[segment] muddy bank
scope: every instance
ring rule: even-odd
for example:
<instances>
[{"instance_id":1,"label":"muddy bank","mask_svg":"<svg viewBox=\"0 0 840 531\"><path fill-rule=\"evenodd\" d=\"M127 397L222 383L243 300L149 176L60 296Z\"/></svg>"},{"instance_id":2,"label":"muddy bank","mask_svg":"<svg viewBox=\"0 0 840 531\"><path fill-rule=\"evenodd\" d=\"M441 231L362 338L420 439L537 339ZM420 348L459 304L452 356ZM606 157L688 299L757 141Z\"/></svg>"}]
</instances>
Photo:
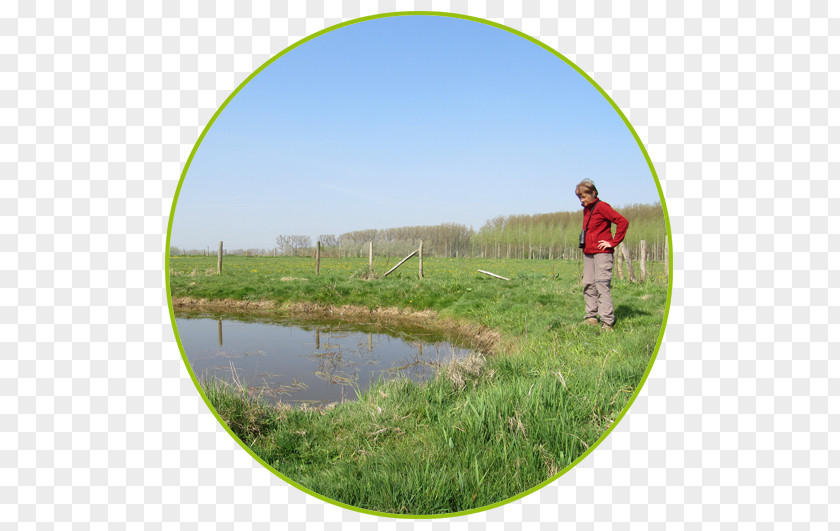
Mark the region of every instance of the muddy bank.
<instances>
[{"instance_id":1,"label":"muddy bank","mask_svg":"<svg viewBox=\"0 0 840 531\"><path fill-rule=\"evenodd\" d=\"M215 311L237 313L262 314L279 313L290 317L304 319L339 319L354 323L388 326L398 326L402 325L418 327L445 334L457 343L469 345L473 348L487 354L497 354L507 350L502 347L502 336L497 330L484 326L448 318L441 318L438 313L431 310L416 311L409 309L354 306L347 305L341 306L325 305L313 303L280 303L265 300L251 301L225 299L221 300L198 299L189 297L178 297L172 299L173 308L177 310Z\"/></svg>"}]
</instances>

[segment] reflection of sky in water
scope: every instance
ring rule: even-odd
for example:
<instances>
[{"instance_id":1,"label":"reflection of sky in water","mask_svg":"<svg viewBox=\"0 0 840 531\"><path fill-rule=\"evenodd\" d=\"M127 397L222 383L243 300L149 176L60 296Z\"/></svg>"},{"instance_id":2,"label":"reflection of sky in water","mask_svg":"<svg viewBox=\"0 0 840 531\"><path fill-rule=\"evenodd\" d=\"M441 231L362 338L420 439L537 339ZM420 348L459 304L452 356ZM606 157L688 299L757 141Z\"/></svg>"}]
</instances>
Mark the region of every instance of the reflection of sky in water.
<instances>
[{"instance_id":1,"label":"reflection of sky in water","mask_svg":"<svg viewBox=\"0 0 840 531\"><path fill-rule=\"evenodd\" d=\"M390 379L401 376L419 382L432 376L438 364L467 354L468 350L443 342L439 336L420 331L404 331L373 326L350 325L343 323L304 324L287 321L236 320L228 316L208 316L192 317L179 313L176 317L177 329L188 360L199 381L218 379L232 382L234 370L237 380L250 388L259 388L268 402L337 402L356 399L354 385L363 391L379 378Z\"/></svg>"}]
</instances>

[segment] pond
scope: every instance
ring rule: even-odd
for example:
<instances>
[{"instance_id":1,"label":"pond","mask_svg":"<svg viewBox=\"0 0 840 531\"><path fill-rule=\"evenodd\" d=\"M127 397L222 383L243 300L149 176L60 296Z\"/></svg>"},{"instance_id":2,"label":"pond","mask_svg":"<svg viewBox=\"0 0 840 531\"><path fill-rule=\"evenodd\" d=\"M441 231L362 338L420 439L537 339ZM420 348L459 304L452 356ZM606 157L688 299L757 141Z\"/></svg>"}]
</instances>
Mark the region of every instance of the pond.
<instances>
[{"instance_id":1,"label":"pond","mask_svg":"<svg viewBox=\"0 0 840 531\"><path fill-rule=\"evenodd\" d=\"M386 380L403 377L416 381L423 381L432 377L440 365L453 359L467 356L471 350L447 342L443 336L421 329L391 328L380 325L362 325L339 321L297 321L290 319L205 313L175 312L178 333L191 368L201 383L217 379L234 384L239 383L260 394L266 402L274 404L280 401L291 405L303 403L315 407L357 399L356 389L363 392L380 379Z\"/></svg>"}]
</instances>

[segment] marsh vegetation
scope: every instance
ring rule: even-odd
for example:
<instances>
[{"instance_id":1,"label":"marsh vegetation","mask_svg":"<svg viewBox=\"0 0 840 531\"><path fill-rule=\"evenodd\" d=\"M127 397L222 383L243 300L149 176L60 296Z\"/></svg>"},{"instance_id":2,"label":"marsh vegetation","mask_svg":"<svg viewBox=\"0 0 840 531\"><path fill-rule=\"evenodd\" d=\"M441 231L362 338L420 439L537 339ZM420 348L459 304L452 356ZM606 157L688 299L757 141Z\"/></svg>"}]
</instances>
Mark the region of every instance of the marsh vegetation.
<instances>
[{"instance_id":1,"label":"marsh vegetation","mask_svg":"<svg viewBox=\"0 0 840 531\"><path fill-rule=\"evenodd\" d=\"M235 307L287 315L318 317L338 313L342 319L383 326L404 322L453 335L475 347L472 355L444 364L432 379L415 383L406 378L385 379L360 392L357 400L328 408L293 407L283 401L270 405L247 391L247 382L236 385L213 380L199 382L213 409L230 429L259 459L293 482L327 498L369 511L417 515L456 513L498 503L537 487L567 468L598 443L621 416L642 381L656 349L667 308L668 288L660 262L648 262L649 277L644 282L612 281L617 325L611 334L582 324L583 308L578 261L462 258L426 258L422 281L413 268L401 269L387 278L375 278L397 260L377 256L370 276L367 257L322 260L320 275L315 275L312 259L301 257L226 257L224 275L212 275L215 257L173 256L169 258L171 296L175 307ZM510 278L507 282L477 273L478 268Z\"/></svg>"}]
</instances>

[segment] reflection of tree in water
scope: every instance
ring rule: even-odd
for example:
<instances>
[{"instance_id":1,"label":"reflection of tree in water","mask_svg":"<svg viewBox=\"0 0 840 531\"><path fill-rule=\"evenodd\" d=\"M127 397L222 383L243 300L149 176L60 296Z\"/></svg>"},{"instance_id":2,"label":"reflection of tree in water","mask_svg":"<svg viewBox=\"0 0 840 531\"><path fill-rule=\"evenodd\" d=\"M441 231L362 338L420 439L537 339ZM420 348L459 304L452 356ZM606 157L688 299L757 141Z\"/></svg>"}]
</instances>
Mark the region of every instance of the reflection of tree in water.
<instances>
[{"instance_id":1,"label":"reflection of tree in water","mask_svg":"<svg viewBox=\"0 0 840 531\"><path fill-rule=\"evenodd\" d=\"M232 361L226 366L216 366L203 370L203 381L212 381L233 387L239 392L245 392L251 397L262 399L271 399L278 402L282 396L289 396L293 393L308 388L307 383L299 382L294 378L290 384L275 383L277 379L282 379L281 375L265 373L256 375L258 380L248 383L237 374L237 370ZM244 356L228 356L232 359L240 358Z\"/></svg>"},{"instance_id":2,"label":"reflection of tree in water","mask_svg":"<svg viewBox=\"0 0 840 531\"><path fill-rule=\"evenodd\" d=\"M289 396L293 393L308 388L307 384L303 382L298 382L296 377L293 377L291 382L287 384L282 383L283 375L271 373L258 373L254 382L244 382L238 377L234 363L230 360L227 366L215 366L210 368L213 372L214 379L232 385L241 390L245 390L249 395L278 400L282 396ZM233 360L255 356L266 357L266 352L258 349L251 351L247 350L241 353L233 354L220 349L212 358L217 358L221 357ZM218 319L217 333L219 347L223 346L223 319Z\"/></svg>"},{"instance_id":3,"label":"reflection of tree in water","mask_svg":"<svg viewBox=\"0 0 840 531\"><path fill-rule=\"evenodd\" d=\"M296 327L309 333L299 336L290 344L285 332L279 339L270 331L257 330L252 334L240 331L230 334L224 319L213 316L209 327L200 330L209 336L204 348L190 351L190 363L195 369L200 363L203 375L198 378L209 381L217 380L270 402L278 401L304 403L308 406L355 399L362 382L405 378L416 381L428 381L446 361L462 356L463 350L441 341L441 337L421 330L394 329L378 324L361 327L346 323L298 326L294 324L276 323L283 327ZM279 340L283 347L275 350L272 342ZM288 358L287 365L277 359Z\"/></svg>"},{"instance_id":4,"label":"reflection of tree in water","mask_svg":"<svg viewBox=\"0 0 840 531\"><path fill-rule=\"evenodd\" d=\"M341 383L342 385L355 382L358 378L358 372L353 368L357 365L346 359L340 350L321 353L315 353L311 356L316 359L318 364L315 375L324 380L330 383Z\"/></svg>"},{"instance_id":5,"label":"reflection of tree in water","mask_svg":"<svg viewBox=\"0 0 840 531\"><path fill-rule=\"evenodd\" d=\"M388 336L377 334L376 341L370 331L366 339L356 340L355 348L342 350L342 340L352 337L358 337L358 331L352 330L332 329L326 332L316 329L316 350L322 347L325 352L317 352L312 355L318 360L317 376L330 383L351 386L357 384L359 378L357 367L362 364L379 365L380 361L375 352L380 342L388 340ZM463 350L444 343L424 341L415 337L409 342L406 334L402 334L402 340L413 345L416 350L412 356L394 362L388 367L371 371L371 380L375 382L380 376L384 380L406 377L412 380L419 381L427 380L433 376L442 364L456 357L463 355Z\"/></svg>"},{"instance_id":6,"label":"reflection of tree in water","mask_svg":"<svg viewBox=\"0 0 840 531\"><path fill-rule=\"evenodd\" d=\"M317 367L314 374L319 378L331 384L338 384L343 387L355 385L359 378L357 364L353 362L350 355L342 351L340 340L348 337L354 333L350 331L331 330L327 332L325 342L321 343L321 330L316 328L316 351L324 347L325 352L315 352L310 357L317 360Z\"/></svg>"},{"instance_id":7,"label":"reflection of tree in water","mask_svg":"<svg viewBox=\"0 0 840 531\"><path fill-rule=\"evenodd\" d=\"M462 350L442 343L425 343L421 341L411 342L417 349L413 356L393 363L391 367L380 371L390 379L400 376L407 377L412 380L419 381L427 380L434 376L442 364L462 355Z\"/></svg>"}]
</instances>

